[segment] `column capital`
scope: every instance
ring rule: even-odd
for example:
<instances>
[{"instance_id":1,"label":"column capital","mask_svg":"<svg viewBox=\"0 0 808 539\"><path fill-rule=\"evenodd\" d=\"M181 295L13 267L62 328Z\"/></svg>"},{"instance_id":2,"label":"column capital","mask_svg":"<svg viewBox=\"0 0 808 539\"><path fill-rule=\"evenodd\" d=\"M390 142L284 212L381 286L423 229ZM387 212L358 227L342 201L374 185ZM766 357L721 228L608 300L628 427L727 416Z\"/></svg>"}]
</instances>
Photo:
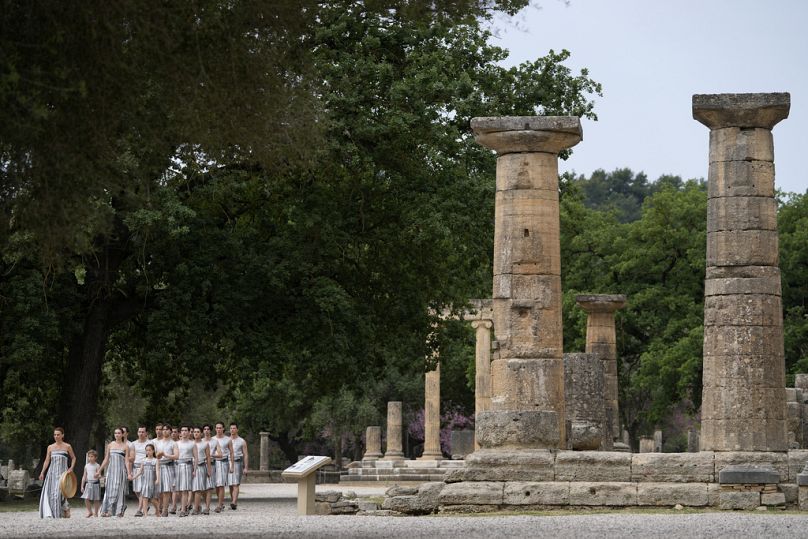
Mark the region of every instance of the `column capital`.
<instances>
[{"instance_id":1,"label":"column capital","mask_svg":"<svg viewBox=\"0 0 808 539\"><path fill-rule=\"evenodd\" d=\"M582 130L579 117L571 116L505 116L501 117L479 117L471 119L471 127L477 143L494 150L500 155L511 153L540 152L556 154L565 149L572 147L582 140Z\"/></svg>"},{"instance_id":2,"label":"column capital","mask_svg":"<svg viewBox=\"0 0 808 539\"><path fill-rule=\"evenodd\" d=\"M577 295L575 299L577 304L587 313L611 313L624 307L627 299L625 295L595 294L588 294L584 295Z\"/></svg>"},{"instance_id":3,"label":"column capital","mask_svg":"<svg viewBox=\"0 0 808 539\"><path fill-rule=\"evenodd\" d=\"M726 94L695 94L692 98L692 104L693 118L711 129L718 129L730 127L747 128L762 128L771 130L777 123L788 117L790 108L790 93L728 93Z\"/></svg>"},{"instance_id":4,"label":"column capital","mask_svg":"<svg viewBox=\"0 0 808 539\"><path fill-rule=\"evenodd\" d=\"M475 329L483 328L484 329L491 329L493 326L493 321L486 319L482 319L480 320L475 320L471 321L471 326Z\"/></svg>"}]
</instances>

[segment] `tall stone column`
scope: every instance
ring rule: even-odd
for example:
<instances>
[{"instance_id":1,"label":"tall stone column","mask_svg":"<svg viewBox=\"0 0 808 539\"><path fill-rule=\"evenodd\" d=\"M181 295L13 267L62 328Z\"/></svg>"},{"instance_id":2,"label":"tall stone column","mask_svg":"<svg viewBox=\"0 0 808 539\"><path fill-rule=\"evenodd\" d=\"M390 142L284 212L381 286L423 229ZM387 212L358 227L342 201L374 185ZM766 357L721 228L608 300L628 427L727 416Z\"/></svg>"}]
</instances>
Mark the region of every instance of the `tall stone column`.
<instances>
[{"instance_id":1,"label":"tall stone column","mask_svg":"<svg viewBox=\"0 0 808 539\"><path fill-rule=\"evenodd\" d=\"M259 451L260 449L259 471L269 471L269 432L260 432L260 444Z\"/></svg>"},{"instance_id":2,"label":"tall stone column","mask_svg":"<svg viewBox=\"0 0 808 539\"><path fill-rule=\"evenodd\" d=\"M586 353L598 355L603 362L604 372L604 389L606 405L606 420L613 440L619 440L621 433L619 415L618 386L616 335L614 313L625 306L626 300L625 295L594 295L576 295L576 302L587 314Z\"/></svg>"},{"instance_id":3,"label":"tall stone column","mask_svg":"<svg viewBox=\"0 0 808 539\"><path fill-rule=\"evenodd\" d=\"M368 426L366 430L366 442L365 440L366 450L363 456L363 462L371 462L377 460L382 457L381 448L381 426Z\"/></svg>"},{"instance_id":4,"label":"tall stone column","mask_svg":"<svg viewBox=\"0 0 808 539\"><path fill-rule=\"evenodd\" d=\"M577 144L583 136L578 117L492 117L473 119L471 124L477 143L497 151L493 293L493 321L500 355L491 365L491 409L477 414L476 435L481 448L562 448L566 446L563 347L562 337L558 181L558 153Z\"/></svg>"},{"instance_id":5,"label":"tall stone column","mask_svg":"<svg viewBox=\"0 0 808 539\"><path fill-rule=\"evenodd\" d=\"M435 369L428 371L425 375L425 390L424 449L422 455L418 460L439 460L443 459L440 444L440 364L436 363Z\"/></svg>"},{"instance_id":6,"label":"tall stone column","mask_svg":"<svg viewBox=\"0 0 808 539\"><path fill-rule=\"evenodd\" d=\"M693 95L693 117L710 128L707 233L707 265L705 285L701 449L717 451L787 451L784 357L776 204L774 197L773 126L788 116L791 97L786 93Z\"/></svg>"},{"instance_id":7,"label":"tall stone column","mask_svg":"<svg viewBox=\"0 0 808 539\"><path fill-rule=\"evenodd\" d=\"M387 432L386 449L385 454L382 460L403 460L404 456L402 448L402 401L388 401L387 424Z\"/></svg>"}]
</instances>

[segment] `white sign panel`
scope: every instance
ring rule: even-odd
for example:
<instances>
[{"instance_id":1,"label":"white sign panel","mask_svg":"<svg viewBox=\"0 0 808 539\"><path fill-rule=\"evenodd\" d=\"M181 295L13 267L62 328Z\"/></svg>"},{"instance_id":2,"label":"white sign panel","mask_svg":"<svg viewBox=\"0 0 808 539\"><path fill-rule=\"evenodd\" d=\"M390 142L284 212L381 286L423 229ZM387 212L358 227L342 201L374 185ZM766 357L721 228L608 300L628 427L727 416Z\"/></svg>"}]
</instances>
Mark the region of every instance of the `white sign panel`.
<instances>
[{"instance_id":1,"label":"white sign panel","mask_svg":"<svg viewBox=\"0 0 808 539\"><path fill-rule=\"evenodd\" d=\"M308 456L289 467L282 472L282 476L296 478L303 477L311 473L321 467L330 463L332 458L325 456Z\"/></svg>"}]
</instances>

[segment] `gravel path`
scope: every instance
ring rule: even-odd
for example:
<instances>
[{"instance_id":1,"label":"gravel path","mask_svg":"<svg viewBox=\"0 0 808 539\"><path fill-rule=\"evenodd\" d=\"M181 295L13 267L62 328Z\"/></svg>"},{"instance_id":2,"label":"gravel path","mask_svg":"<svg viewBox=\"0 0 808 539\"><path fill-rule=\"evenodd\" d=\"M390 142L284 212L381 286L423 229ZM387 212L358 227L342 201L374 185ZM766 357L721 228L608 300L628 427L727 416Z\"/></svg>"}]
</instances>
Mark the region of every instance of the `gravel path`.
<instances>
[{"instance_id":1,"label":"gravel path","mask_svg":"<svg viewBox=\"0 0 808 539\"><path fill-rule=\"evenodd\" d=\"M246 537L460 537L466 538L511 537L595 538L614 537L655 537L692 539L696 537L765 537L769 538L808 537L808 515L724 512L688 514L670 513L622 513L546 516L459 516L399 517L321 516L298 517L295 513L294 485L246 485L245 495L236 512L228 510L220 514L182 518L132 518L130 507L125 518L83 518L83 508L74 507L74 519L40 520L36 512L13 512L0 514L0 537L106 537L135 538L151 537L208 537L213 533ZM382 494L385 488L341 488L355 491L361 496ZM325 485L321 490L336 490Z\"/></svg>"}]
</instances>

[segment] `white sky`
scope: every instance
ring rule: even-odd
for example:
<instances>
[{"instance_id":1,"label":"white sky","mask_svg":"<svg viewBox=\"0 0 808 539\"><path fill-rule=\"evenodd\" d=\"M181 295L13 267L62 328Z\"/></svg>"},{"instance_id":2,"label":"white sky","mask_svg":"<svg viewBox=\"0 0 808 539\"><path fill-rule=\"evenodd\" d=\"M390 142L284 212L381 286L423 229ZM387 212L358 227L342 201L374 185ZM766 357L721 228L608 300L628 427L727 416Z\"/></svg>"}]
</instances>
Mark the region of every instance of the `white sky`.
<instances>
[{"instance_id":1,"label":"white sky","mask_svg":"<svg viewBox=\"0 0 808 539\"><path fill-rule=\"evenodd\" d=\"M582 66L588 68L593 79L603 84L603 97L596 97L597 122L583 120L584 138L568 161L560 164L561 171L571 170L587 176L599 167L608 171L624 167L645 172L652 181L664 174L706 178L708 163L708 128L692 119L691 98L694 93L791 92L791 115L774 128L776 175L775 185L785 191L805 193L808 188L807 164L800 162L808 148L808 0L570 0L569 5L560 0L539 0L538 8L530 6L508 21L495 21L498 34L491 42L512 52L505 65L513 65L545 55L549 49L567 49L573 54L566 64L576 75Z\"/></svg>"}]
</instances>

